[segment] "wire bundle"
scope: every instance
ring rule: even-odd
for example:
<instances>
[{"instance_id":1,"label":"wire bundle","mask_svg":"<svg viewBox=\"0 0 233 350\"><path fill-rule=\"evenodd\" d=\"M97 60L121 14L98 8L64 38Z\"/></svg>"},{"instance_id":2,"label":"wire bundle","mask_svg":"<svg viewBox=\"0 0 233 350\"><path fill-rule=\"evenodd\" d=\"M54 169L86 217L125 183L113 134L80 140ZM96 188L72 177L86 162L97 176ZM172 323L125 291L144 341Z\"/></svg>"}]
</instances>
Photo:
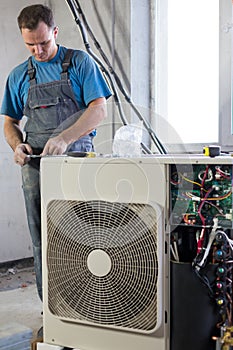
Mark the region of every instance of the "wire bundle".
<instances>
[{"instance_id":1,"label":"wire bundle","mask_svg":"<svg viewBox=\"0 0 233 350\"><path fill-rule=\"evenodd\" d=\"M102 71L106 76L111 86L113 93L114 100L119 112L119 115L124 126L128 124L128 123L123 111L121 103L117 89L118 88L123 95L126 101L130 106L145 128L149 134L152 141L160 154L166 154L167 151L146 119L144 118L131 99L130 95L127 93L118 75L111 64L107 56L101 47L89 25L78 0L66 0L69 7L80 30L83 42L87 51L90 55L97 63L100 67ZM104 62L104 63L100 60L98 56L92 51L88 38L87 33L88 33ZM141 143L142 148L144 153L151 154L152 152L145 143Z\"/></svg>"}]
</instances>

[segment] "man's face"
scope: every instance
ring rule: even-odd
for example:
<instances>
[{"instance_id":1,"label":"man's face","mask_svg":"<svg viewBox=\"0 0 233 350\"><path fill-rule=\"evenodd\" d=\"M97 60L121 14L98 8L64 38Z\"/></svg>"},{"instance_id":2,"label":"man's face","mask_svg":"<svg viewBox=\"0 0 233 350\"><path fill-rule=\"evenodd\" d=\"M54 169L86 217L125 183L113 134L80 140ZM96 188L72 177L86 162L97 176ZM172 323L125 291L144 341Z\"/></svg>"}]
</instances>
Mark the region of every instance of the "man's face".
<instances>
[{"instance_id":1,"label":"man's face","mask_svg":"<svg viewBox=\"0 0 233 350\"><path fill-rule=\"evenodd\" d=\"M38 61L42 62L46 62L52 59L56 54L57 50L57 46L55 41L57 37L58 32L58 28L56 27L52 29L47 26L44 22L40 22L35 30L30 30L26 28L22 28L21 33L25 44L33 57Z\"/></svg>"}]
</instances>

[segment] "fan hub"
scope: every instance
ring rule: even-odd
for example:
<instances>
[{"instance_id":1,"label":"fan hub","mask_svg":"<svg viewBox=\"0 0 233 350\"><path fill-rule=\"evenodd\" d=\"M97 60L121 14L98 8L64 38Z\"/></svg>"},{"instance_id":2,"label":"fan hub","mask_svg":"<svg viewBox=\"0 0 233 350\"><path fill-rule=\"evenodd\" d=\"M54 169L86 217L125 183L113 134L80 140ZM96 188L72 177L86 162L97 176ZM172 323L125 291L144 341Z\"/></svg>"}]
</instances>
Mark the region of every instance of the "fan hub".
<instances>
[{"instance_id":1,"label":"fan hub","mask_svg":"<svg viewBox=\"0 0 233 350\"><path fill-rule=\"evenodd\" d=\"M103 250L99 249L94 249L88 256L87 261L87 265L90 272L94 275L99 277L103 277L107 275L110 272L112 263L111 264L111 260L108 254Z\"/></svg>"}]
</instances>

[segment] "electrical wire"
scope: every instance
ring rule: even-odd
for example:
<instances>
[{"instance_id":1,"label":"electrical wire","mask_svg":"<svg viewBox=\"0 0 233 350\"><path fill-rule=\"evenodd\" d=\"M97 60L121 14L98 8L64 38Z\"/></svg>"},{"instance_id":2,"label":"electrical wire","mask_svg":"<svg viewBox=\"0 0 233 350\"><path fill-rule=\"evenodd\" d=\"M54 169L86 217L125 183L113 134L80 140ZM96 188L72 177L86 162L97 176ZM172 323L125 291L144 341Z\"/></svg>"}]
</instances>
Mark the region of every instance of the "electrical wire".
<instances>
[{"instance_id":1,"label":"electrical wire","mask_svg":"<svg viewBox=\"0 0 233 350\"><path fill-rule=\"evenodd\" d=\"M179 173L179 176L186 181L199 186L199 187L203 186L199 183L189 179L186 177L181 173Z\"/></svg>"},{"instance_id":2,"label":"electrical wire","mask_svg":"<svg viewBox=\"0 0 233 350\"><path fill-rule=\"evenodd\" d=\"M208 201L212 201L223 200L227 198L232 195L232 191L231 190L224 195L225 196L221 196L210 198L208 198Z\"/></svg>"},{"instance_id":3,"label":"electrical wire","mask_svg":"<svg viewBox=\"0 0 233 350\"><path fill-rule=\"evenodd\" d=\"M202 214L201 212L204 205L207 199L209 200L208 195L209 197L209 195L213 190L213 188L210 188L207 192L204 198L202 198L202 200L198 208L198 214L201 220L203 225L205 225L205 218Z\"/></svg>"},{"instance_id":4,"label":"electrical wire","mask_svg":"<svg viewBox=\"0 0 233 350\"><path fill-rule=\"evenodd\" d=\"M87 51L90 55L97 63L101 69L106 75L112 87L113 95L119 111L119 114L124 125L127 125L128 123L123 113L123 112L118 94L111 76L112 75L116 84L128 103L129 103L134 112L142 123L149 134L152 140L160 154L166 154L167 151L158 138L153 130L150 125L143 117L132 101L131 98L126 91L119 77L113 68L104 52L91 29L81 8L79 1L75 0L66 0L72 12L76 23L79 27L85 47ZM107 70L101 60L98 57L91 49L86 33L85 28L93 41L96 47L104 61L107 65ZM152 152L147 146L142 143L142 147L145 152L151 154ZM80 16L83 20L81 22Z\"/></svg>"},{"instance_id":5,"label":"electrical wire","mask_svg":"<svg viewBox=\"0 0 233 350\"><path fill-rule=\"evenodd\" d=\"M66 0L69 6L74 17L76 23L79 27L82 38L83 41L87 51L98 64L100 68L106 76L107 77L107 81L110 83L112 91L113 91L113 96L116 104L118 108L119 114L123 124L126 125L128 124L126 119L124 115L120 100L117 91L109 73L105 68L101 61L99 59L94 53L94 52L90 50L90 45L88 41L87 36L81 21L78 15L74 3L73 5L73 0Z\"/></svg>"},{"instance_id":6,"label":"electrical wire","mask_svg":"<svg viewBox=\"0 0 233 350\"><path fill-rule=\"evenodd\" d=\"M172 244L170 244L170 249L172 254L175 261L179 262L179 257L177 249L173 248Z\"/></svg>"},{"instance_id":7,"label":"electrical wire","mask_svg":"<svg viewBox=\"0 0 233 350\"><path fill-rule=\"evenodd\" d=\"M230 179L230 173L226 171L224 171L218 166L215 167L216 170L223 178Z\"/></svg>"},{"instance_id":8,"label":"electrical wire","mask_svg":"<svg viewBox=\"0 0 233 350\"><path fill-rule=\"evenodd\" d=\"M201 275L199 271L196 269L194 269L194 271L197 276L201 281L208 289L211 297L214 297L214 291L207 276L203 275Z\"/></svg>"},{"instance_id":9,"label":"electrical wire","mask_svg":"<svg viewBox=\"0 0 233 350\"><path fill-rule=\"evenodd\" d=\"M212 219L214 220L214 224L211 232L209 238L209 240L202 259L198 264L199 265L195 267L199 270L204 265L209 254L210 249L215 238L217 233L216 232L218 224L218 220L216 219Z\"/></svg>"},{"instance_id":10,"label":"electrical wire","mask_svg":"<svg viewBox=\"0 0 233 350\"><path fill-rule=\"evenodd\" d=\"M128 123L123 111L120 99L114 83L109 73L105 68L102 62L101 61L94 53L90 48L90 45L87 38L86 32L78 15L72 0L66 0L74 16L75 20L75 21L78 25L82 36L83 41L87 51L90 55L97 63L101 69L104 74L106 75L107 79L111 86L112 92L113 90L113 95L115 102L116 106L118 107L118 111L123 125L127 125ZM151 154L152 152L142 141L141 145L144 152L144 153Z\"/></svg>"},{"instance_id":11,"label":"electrical wire","mask_svg":"<svg viewBox=\"0 0 233 350\"><path fill-rule=\"evenodd\" d=\"M211 286L208 278L200 273L200 270L203 269L206 264L208 255L209 255L212 244L213 245L216 238L218 234L224 236L225 240L224 246L227 243L228 250L228 254L226 254L226 259L224 259L224 264L230 264L230 268L227 269L227 275L225 280L226 282L226 286L222 294L217 293L217 295L222 295L222 298L225 298L226 303L224 309L226 311L221 313L222 317L222 321L217 325L225 324L232 325L232 294L231 296L232 290L232 279L228 277L228 275L232 276L232 266L233 260L228 259L232 257L233 249L233 240L229 238L229 236L222 230L218 229L218 221L215 217L213 227L209 237L208 243L205 249L203 249L202 254L197 255L192 264L194 271L198 277L206 286L209 290L211 296L215 298L216 296L216 292L214 286ZM200 256L202 256L201 261Z\"/></svg>"},{"instance_id":12,"label":"electrical wire","mask_svg":"<svg viewBox=\"0 0 233 350\"><path fill-rule=\"evenodd\" d=\"M213 206L214 206L214 204L207 201L220 201L225 199L231 196L232 192L231 190L228 192L223 196L214 197L206 199L206 195L204 198L202 198L198 196L194 193L190 192L186 192L182 194L185 198L187 198L198 201L204 201L204 202L209 204Z\"/></svg>"},{"instance_id":13,"label":"electrical wire","mask_svg":"<svg viewBox=\"0 0 233 350\"><path fill-rule=\"evenodd\" d=\"M198 177L202 183L203 186L205 184L203 183L209 182L213 180L213 173L211 169L209 169L208 165L205 170L199 172ZM203 173L204 175L202 178ZM208 174L208 178L207 176Z\"/></svg>"},{"instance_id":14,"label":"electrical wire","mask_svg":"<svg viewBox=\"0 0 233 350\"><path fill-rule=\"evenodd\" d=\"M97 20L106 44L112 56L112 64L114 68L115 63L115 61L120 71L122 77L125 84L128 88L129 90L130 84L129 80L124 69L124 66L121 61L117 51L116 52L115 45L115 27L116 11L116 7L115 0L111 0L111 9L110 9L112 17L112 38L110 42L109 37L109 28L106 29L104 25L104 21L102 20L101 11L98 10L97 1L93 0L92 1L92 5L94 9ZM121 31L123 31L126 29L121 27ZM110 6L110 2L109 1L108 6Z\"/></svg>"}]
</instances>

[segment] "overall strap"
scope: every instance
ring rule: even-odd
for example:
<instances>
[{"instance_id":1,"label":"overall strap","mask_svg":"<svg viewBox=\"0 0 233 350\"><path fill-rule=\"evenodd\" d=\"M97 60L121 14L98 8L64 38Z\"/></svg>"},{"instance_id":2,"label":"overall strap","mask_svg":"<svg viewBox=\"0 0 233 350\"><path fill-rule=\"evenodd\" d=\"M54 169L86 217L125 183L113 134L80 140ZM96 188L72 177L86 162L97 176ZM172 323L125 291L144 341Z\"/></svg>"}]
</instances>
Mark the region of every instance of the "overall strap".
<instances>
[{"instance_id":1,"label":"overall strap","mask_svg":"<svg viewBox=\"0 0 233 350\"><path fill-rule=\"evenodd\" d=\"M68 69L71 63L71 61L73 54L73 50L71 49L67 49L67 51L64 58L62 65L62 69L61 78L62 80L66 80L67 82L68 78Z\"/></svg>"},{"instance_id":2,"label":"overall strap","mask_svg":"<svg viewBox=\"0 0 233 350\"><path fill-rule=\"evenodd\" d=\"M68 69L71 63L71 61L73 54L73 50L68 48L62 63L62 68L61 79L67 81L68 79ZM36 70L32 63L32 57L29 57L28 62L28 72L30 85L32 85L36 84L36 80L35 76L36 74Z\"/></svg>"},{"instance_id":3,"label":"overall strap","mask_svg":"<svg viewBox=\"0 0 233 350\"><path fill-rule=\"evenodd\" d=\"M28 70L29 80L30 78L29 82L31 86L32 85L36 84L36 81L35 76L36 70L32 63L32 57L29 57L28 62Z\"/></svg>"}]
</instances>

